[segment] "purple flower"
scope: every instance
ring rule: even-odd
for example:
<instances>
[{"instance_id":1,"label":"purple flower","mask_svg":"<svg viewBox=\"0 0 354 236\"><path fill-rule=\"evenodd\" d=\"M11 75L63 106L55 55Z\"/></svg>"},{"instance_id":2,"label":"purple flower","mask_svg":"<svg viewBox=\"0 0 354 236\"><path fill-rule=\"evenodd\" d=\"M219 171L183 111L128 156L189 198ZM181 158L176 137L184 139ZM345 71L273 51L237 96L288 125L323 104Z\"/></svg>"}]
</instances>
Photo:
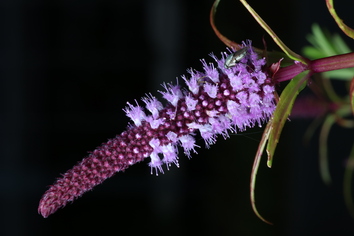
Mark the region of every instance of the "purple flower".
<instances>
[{"instance_id":1,"label":"purple flower","mask_svg":"<svg viewBox=\"0 0 354 236\"><path fill-rule=\"evenodd\" d=\"M165 91L160 92L168 104L164 107L151 93L141 100L150 114L146 114L143 108L136 101L136 105L129 104L124 110L134 123L129 125L126 131L100 146L55 182L45 193L40 202L38 210L44 217L48 216L102 182L113 175L150 156L151 161L149 165L152 173L163 173L163 166L166 165L167 169L173 164L178 165L178 146L182 147L184 154L190 158L192 152L196 153L197 144L194 137L198 132L205 141L207 147L216 142L217 137L221 135L225 138L229 138L229 132L243 131L248 127L259 126L270 117L275 108L274 97L274 85L264 58L259 59L257 54L253 51L250 40L242 46L247 47L247 51L241 59L237 61L231 66L226 66L228 53L223 53L220 60L214 55L210 55L216 62L216 66L201 59L204 72L199 72L192 69L188 71L190 77L182 76L187 88L172 84L164 84Z\"/></svg>"}]
</instances>

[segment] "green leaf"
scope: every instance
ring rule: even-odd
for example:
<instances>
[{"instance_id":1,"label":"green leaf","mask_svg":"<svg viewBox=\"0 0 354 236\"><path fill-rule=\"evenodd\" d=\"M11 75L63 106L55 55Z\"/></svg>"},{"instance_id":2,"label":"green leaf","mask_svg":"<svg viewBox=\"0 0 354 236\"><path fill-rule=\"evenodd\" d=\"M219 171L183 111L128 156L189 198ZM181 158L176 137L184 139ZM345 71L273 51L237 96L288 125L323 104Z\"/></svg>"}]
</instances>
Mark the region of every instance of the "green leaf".
<instances>
[{"instance_id":1,"label":"green leaf","mask_svg":"<svg viewBox=\"0 0 354 236\"><path fill-rule=\"evenodd\" d=\"M209 17L210 24L214 32L219 39L228 47L238 50L242 48L242 44L239 44L231 40L222 34L218 29L215 23L215 17L220 0L215 0L211 9ZM279 61L279 58L284 58L282 61L282 65L284 66L293 64L293 60L290 60L287 56L287 55L282 52L272 51L270 52L265 52L265 50L254 47L253 46L253 50L263 57L265 53L266 53L267 57L267 63L270 64L275 63Z\"/></svg>"},{"instance_id":2,"label":"green leaf","mask_svg":"<svg viewBox=\"0 0 354 236\"><path fill-rule=\"evenodd\" d=\"M294 60L302 62L303 64L307 64L308 60L300 55L294 52L283 43L282 41L275 33L267 24L258 14L247 2L246 0L240 0L241 2L250 13L253 17L264 30L270 35L273 40L282 50L288 57Z\"/></svg>"},{"instance_id":3,"label":"green leaf","mask_svg":"<svg viewBox=\"0 0 354 236\"><path fill-rule=\"evenodd\" d=\"M336 12L333 5L333 0L326 0L327 7L330 13L334 19L341 30L348 36L353 39L354 39L354 30L346 25L347 24L344 24L342 19L340 18L339 17Z\"/></svg>"},{"instance_id":4,"label":"green leaf","mask_svg":"<svg viewBox=\"0 0 354 236\"><path fill-rule=\"evenodd\" d=\"M256 178L262 155L270 133L272 125L272 118L268 123L263 133L262 138L258 147L254 161L252 170L251 174L250 185L250 193L251 205L254 212L257 217L266 223L267 223L271 225L273 224L267 220L263 217L262 217L258 211L256 206L255 195Z\"/></svg>"},{"instance_id":5,"label":"green leaf","mask_svg":"<svg viewBox=\"0 0 354 236\"><path fill-rule=\"evenodd\" d=\"M275 111L272 117L269 121L263 133L262 138L258 147L255 157L252 170L250 184L250 195L252 208L257 217L269 224L273 224L262 217L256 208L255 194L256 178L262 155L268 141L267 151L268 155L268 160L267 165L271 168L273 155L280 136L281 132L286 120L290 113L292 109L295 99L301 90L304 88L309 77L310 76L309 71L305 71L296 76L293 80L291 80L284 90L280 97L279 102Z\"/></svg>"},{"instance_id":6,"label":"green leaf","mask_svg":"<svg viewBox=\"0 0 354 236\"><path fill-rule=\"evenodd\" d=\"M295 78L290 81L283 91L280 97L278 102L277 107L271 119L272 125L266 150L268 155L268 161L267 163L268 167L272 167L273 156L283 128L286 120L290 114L295 100L299 93L305 86L307 81L310 76L309 71L305 71L296 76Z\"/></svg>"},{"instance_id":7,"label":"green leaf","mask_svg":"<svg viewBox=\"0 0 354 236\"><path fill-rule=\"evenodd\" d=\"M215 16L220 0L215 0L212 7L210 12L209 19L211 26L217 37L227 46L231 48L237 49L237 50L241 48L241 44L238 44L229 39L222 34L220 32L217 28L215 24Z\"/></svg>"}]
</instances>

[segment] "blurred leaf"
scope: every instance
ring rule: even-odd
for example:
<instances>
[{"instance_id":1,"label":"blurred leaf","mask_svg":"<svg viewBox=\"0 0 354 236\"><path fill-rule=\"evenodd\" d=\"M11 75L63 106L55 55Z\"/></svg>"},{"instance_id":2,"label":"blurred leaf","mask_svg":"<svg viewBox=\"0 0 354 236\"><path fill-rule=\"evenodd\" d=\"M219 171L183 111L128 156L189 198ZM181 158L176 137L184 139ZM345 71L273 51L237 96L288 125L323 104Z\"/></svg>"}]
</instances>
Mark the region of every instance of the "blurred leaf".
<instances>
[{"instance_id":1,"label":"blurred leaf","mask_svg":"<svg viewBox=\"0 0 354 236\"><path fill-rule=\"evenodd\" d=\"M302 51L305 56L312 60L318 59L351 52L350 48L346 44L342 38L337 34L331 34L327 31L323 29L317 24L313 24L312 29L312 33L306 37L308 41L313 45L311 46L305 46ZM346 68L344 69L336 70L322 73L325 78L331 78L335 79L348 80L348 78L352 78L354 74L354 68Z\"/></svg>"},{"instance_id":2,"label":"blurred leaf","mask_svg":"<svg viewBox=\"0 0 354 236\"><path fill-rule=\"evenodd\" d=\"M341 36L337 34L333 34L332 37L333 46L335 47L336 52L338 52L340 54L348 53L352 51L347 45L344 41Z\"/></svg>"},{"instance_id":3,"label":"blurred leaf","mask_svg":"<svg viewBox=\"0 0 354 236\"><path fill-rule=\"evenodd\" d=\"M322 126L319 138L319 157L320 171L321 177L325 184L330 185L332 181L329 169L328 158L328 154L327 156L328 150L328 140L329 132L331 128L335 122L335 115L331 114L329 114L326 118Z\"/></svg>"},{"instance_id":4,"label":"blurred leaf","mask_svg":"<svg viewBox=\"0 0 354 236\"><path fill-rule=\"evenodd\" d=\"M352 184L352 180L354 168L354 144L353 144L346 166L344 175L343 188L343 192L345 203L347 207L350 214L351 214L352 218L354 218L354 205L353 200L352 189L353 185Z\"/></svg>"},{"instance_id":5,"label":"blurred leaf","mask_svg":"<svg viewBox=\"0 0 354 236\"><path fill-rule=\"evenodd\" d=\"M351 107L351 109L354 116L354 78L352 78L352 80L350 84L349 92Z\"/></svg>"}]
</instances>

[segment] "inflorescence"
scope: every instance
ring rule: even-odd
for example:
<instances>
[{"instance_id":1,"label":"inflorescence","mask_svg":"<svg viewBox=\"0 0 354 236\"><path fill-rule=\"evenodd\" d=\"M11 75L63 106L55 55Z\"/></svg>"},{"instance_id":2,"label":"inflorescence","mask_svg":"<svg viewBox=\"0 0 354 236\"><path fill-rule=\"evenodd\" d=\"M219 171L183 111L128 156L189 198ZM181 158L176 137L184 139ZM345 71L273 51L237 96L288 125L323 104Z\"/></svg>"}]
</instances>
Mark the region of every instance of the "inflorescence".
<instances>
[{"instance_id":1,"label":"inflorescence","mask_svg":"<svg viewBox=\"0 0 354 236\"><path fill-rule=\"evenodd\" d=\"M102 182L106 179L136 163L150 157L151 172L163 173L163 165L169 168L173 162L178 167L178 146L181 146L185 155L190 158L192 152L196 153L197 146L195 136L198 132L204 140L207 147L215 143L218 136L229 137L229 133L244 131L248 127L259 125L268 120L275 108L274 95L274 85L265 58L259 58L252 48L250 40L243 44L242 54L231 50L227 53L223 53L219 60L213 53L211 56L217 64L208 63L202 58L204 72L200 72L192 69L188 70L189 76L181 76L187 86L183 87L178 84L163 84L165 91L159 91L168 104L164 106L153 95L149 94L142 99L146 109L151 114L146 114L143 108L136 101L136 105L129 104L124 110L127 116L133 121L124 132L100 146L75 166L64 174L47 190L40 201L38 211L44 218L48 216Z\"/></svg>"}]
</instances>

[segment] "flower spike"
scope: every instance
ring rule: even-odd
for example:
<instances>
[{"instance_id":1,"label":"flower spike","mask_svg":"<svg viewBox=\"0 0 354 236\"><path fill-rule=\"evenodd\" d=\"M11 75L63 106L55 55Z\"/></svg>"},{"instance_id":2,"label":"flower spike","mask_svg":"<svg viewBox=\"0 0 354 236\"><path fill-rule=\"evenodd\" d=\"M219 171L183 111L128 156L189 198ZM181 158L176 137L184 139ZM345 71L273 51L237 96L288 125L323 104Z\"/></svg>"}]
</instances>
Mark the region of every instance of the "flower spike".
<instances>
[{"instance_id":1,"label":"flower spike","mask_svg":"<svg viewBox=\"0 0 354 236\"><path fill-rule=\"evenodd\" d=\"M187 86L182 89L182 85L164 84L165 91L160 93L167 102L165 106L149 93L143 100L149 114L136 102L135 106L129 103L124 110L133 122L124 132L100 146L55 182L45 193L40 201L38 210L43 217L47 217L66 205L119 171L123 171L130 166L150 156L150 162L151 172L163 173L163 164L168 168L174 163L178 168L178 146L181 146L185 155L190 158L191 152L196 153L196 141L194 137L198 132L204 140L207 147L215 143L219 135L228 138L228 133L242 131L248 127L261 126L272 114L275 109L274 94L274 85L270 71L264 58L259 58L253 50L250 40L243 43L242 57L239 57L230 64L226 59L230 57L227 53L223 53L221 58L211 57L216 61L216 65L202 61L204 72L199 72L192 69L189 70L190 78L182 76ZM230 49L231 55L241 55Z\"/></svg>"}]
</instances>

